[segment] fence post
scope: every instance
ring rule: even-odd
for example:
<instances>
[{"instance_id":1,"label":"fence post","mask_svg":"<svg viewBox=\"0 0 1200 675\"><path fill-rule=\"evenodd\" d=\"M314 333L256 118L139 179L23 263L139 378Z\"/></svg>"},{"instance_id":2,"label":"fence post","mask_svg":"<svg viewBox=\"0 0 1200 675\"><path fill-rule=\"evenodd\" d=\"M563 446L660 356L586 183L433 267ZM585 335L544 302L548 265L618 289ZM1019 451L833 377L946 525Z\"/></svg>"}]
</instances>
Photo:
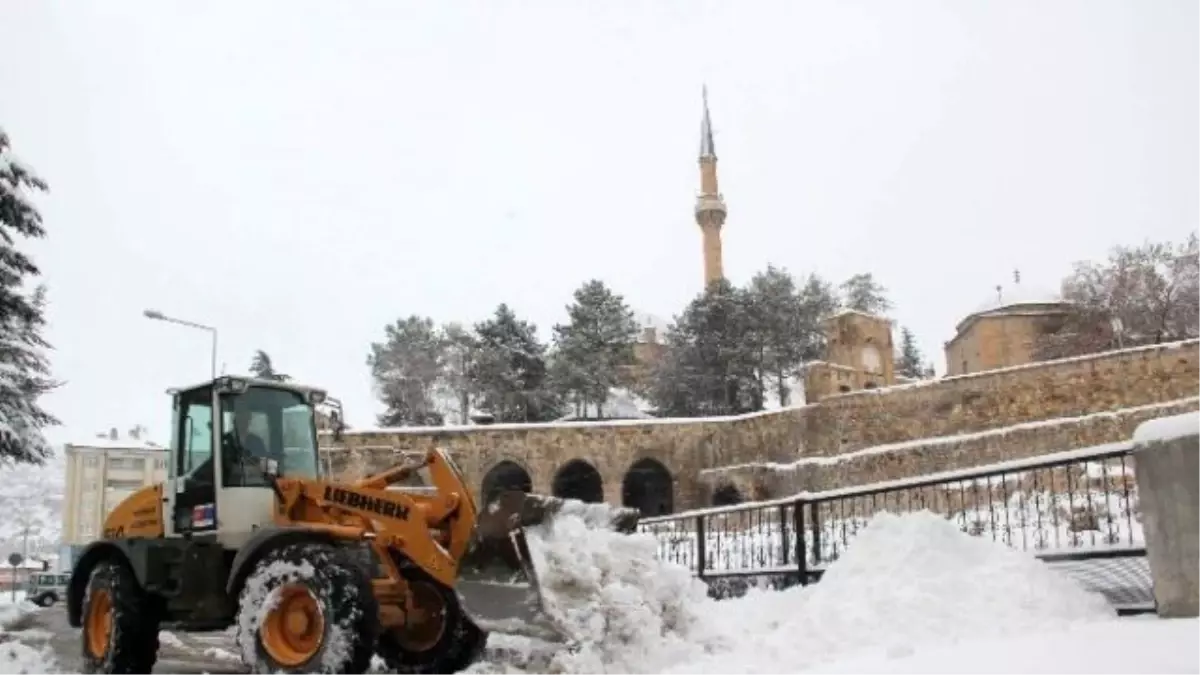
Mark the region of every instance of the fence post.
<instances>
[{"instance_id":1,"label":"fence post","mask_svg":"<svg viewBox=\"0 0 1200 675\"><path fill-rule=\"evenodd\" d=\"M821 564L821 536L820 501L811 501L811 518L812 542L812 546L814 566Z\"/></svg>"},{"instance_id":2,"label":"fence post","mask_svg":"<svg viewBox=\"0 0 1200 675\"><path fill-rule=\"evenodd\" d=\"M798 499L794 504L793 510L794 526L797 540L795 550L797 568L801 585L808 585L807 552L805 541L805 523L804 510L807 503L805 499Z\"/></svg>"},{"instance_id":3,"label":"fence post","mask_svg":"<svg viewBox=\"0 0 1200 675\"><path fill-rule=\"evenodd\" d=\"M1143 519L1144 533L1158 616L1166 618L1196 617L1200 614L1200 575L1197 571L1200 558L1200 509L1197 505L1200 482L1196 476L1200 471L1200 435L1196 430L1200 414L1192 413L1172 418L1161 418L1140 424L1134 433L1134 472ZM1179 424L1187 429L1182 433L1169 434L1171 424Z\"/></svg>"},{"instance_id":4,"label":"fence post","mask_svg":"<svg viewBox=\"0 0 1200 675\"><path fill-rule=\"evenodd\" d=\"M706 537L704 519L703 515L697 515L696 519L697 553L696 557L697 563L697 577L703 579L705 574L706 560Z\"/></svg>"},{"instance_id":5,"label":"fence post","mask_svg":"<svg viewBox=\"0 0 1200 675\"><path fill-rule=\"evenodd\" d=\"M781 505L777 508L779 509L778 518L780 525L780 530L781 538L780 542L781 548L781 565L785 566L789 564L789 549L787 540L788 535L787 505Z\"/></svg>"}]
</instances>

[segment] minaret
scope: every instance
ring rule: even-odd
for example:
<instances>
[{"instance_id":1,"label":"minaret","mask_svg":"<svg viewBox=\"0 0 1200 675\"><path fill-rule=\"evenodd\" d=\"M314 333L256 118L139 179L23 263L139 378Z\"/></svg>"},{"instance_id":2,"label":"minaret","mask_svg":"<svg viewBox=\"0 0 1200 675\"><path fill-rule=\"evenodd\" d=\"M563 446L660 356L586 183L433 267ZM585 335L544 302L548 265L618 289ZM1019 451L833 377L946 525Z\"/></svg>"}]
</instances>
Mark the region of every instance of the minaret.
<instances>
[{"instance_id":1,"label":"minaret","mask_svg":"<svg viewBox=\"0 0 1200 675\"><path fill-rule=\"evenodd\" d=\"M721 230L726 218L727 209L718 189L715 148L705 86L702 90L703 110L699 159L701 179L701 188L695 208L695 217L702 231L703 247L705 288L723 277Z\"/></svg>"}]
</instances>

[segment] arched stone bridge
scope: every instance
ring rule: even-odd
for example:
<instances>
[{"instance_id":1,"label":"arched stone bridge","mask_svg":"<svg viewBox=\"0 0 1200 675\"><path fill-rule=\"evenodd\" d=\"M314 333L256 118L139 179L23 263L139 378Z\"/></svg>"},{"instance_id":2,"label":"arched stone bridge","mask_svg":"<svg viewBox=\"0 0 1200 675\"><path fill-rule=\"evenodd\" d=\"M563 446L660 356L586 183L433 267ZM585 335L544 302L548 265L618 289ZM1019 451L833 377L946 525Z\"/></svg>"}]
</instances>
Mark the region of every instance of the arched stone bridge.
<instances>
[{"instance_id":1,"label":"arched stone bridge","mask_svg":"<svg viewBox=\"0 0 1200 675\"><path fill-rule=\"evenodd\" d=\"M413 429L346 432L341 443L329 448L330 469L351 477L366 475L401 461L404 455L440 447L450 451L466 475L476 496L486 500L500 490L514 489L594 502L602 501L636 507L646 515L660 515L709 501L709 490L699 473L712 459L711 442L728 422L705 423L682 421L631 425L588 423L564 425L496 425L466 429Z\"/></svg>"},{"instance_id":2,"label":"arched stone bridge","mask_svg":"<svg viewBox=\"0 0 1200 675\"><path fill-rule=\"evenodd\" d=\"M391 467L409 453L422 453L439 446L449 451L462 468L478 498L506 488L633 506L648 516L697 507L782 496L802 490L823 490L976 466L1126 439L1146 419L1195 410L1200 341L1190 340L907 385L830 397L808 406L736 417L348 431L339 444L323 433L321 439L330 470L352 478Z\"/></svg>"}]
</instances>

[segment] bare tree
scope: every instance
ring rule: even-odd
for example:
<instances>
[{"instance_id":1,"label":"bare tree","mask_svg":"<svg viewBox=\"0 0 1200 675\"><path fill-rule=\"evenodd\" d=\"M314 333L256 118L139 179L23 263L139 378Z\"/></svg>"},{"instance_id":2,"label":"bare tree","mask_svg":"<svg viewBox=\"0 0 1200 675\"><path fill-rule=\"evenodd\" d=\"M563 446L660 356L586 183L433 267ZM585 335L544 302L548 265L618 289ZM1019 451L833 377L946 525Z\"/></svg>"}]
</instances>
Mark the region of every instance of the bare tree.
<instances>
[{"instance_id":1,"label":"bare tree","mask_svg":"<svg viewBox=\"0 0 1200 675\"><path fill-rule=\"evenodd\" d=\"M1063 282L1062 291L1064 300L1072 304L1071 312L1060 327L1042 336L1035 345L1035 358L1041 360L1066 357L1118 348L1192 338L1200 335L1200 247L1197 235L1193 233L1183 242L1177 244L1148 242L1136 247L1116 247L1104 263L1080 262Z\"/></svg>"}]
</instances>

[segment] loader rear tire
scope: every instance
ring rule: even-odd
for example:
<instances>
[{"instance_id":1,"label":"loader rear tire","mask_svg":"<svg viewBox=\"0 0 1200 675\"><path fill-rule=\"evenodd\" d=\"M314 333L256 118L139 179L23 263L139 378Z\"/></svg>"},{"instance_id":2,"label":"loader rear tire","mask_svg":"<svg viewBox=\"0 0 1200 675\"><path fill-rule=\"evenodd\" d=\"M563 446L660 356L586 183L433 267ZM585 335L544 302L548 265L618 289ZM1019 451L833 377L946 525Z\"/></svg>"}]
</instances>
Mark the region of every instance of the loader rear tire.
<instances>
[{"instance_id":1,"label":"loader rear tire","mask_svg":"<svg viewBox=\"0 0 1200 675\"><path fill-rule=\"evenodd\" d=\"M264 555L247 578L240 594L234 637L244 662L254 673L364 673L368 670L378 634L378 609L369 580L359 565L344 551L328 544L308 542L283 546Z\"/></svg>"},{"instance_id":2,"label":"loader rear tire","mask_svg":"<svg viewBox=\"0 0 1200 675\"><path fill-rule=\"evenodd\" d=\"M101 560L93 569L87 586L82 609L82 648L83 673L150 673L157 659L159 624L157 616L130 568L117 560Z\"/></svg>"},{"instance_id":3,"label":"loader rear tire","mask_svg":"<svg viewBox=\"0 0 1200 675\"><path fill-rule=\"evenodd\" d=\"M400 560L400 569L414 595L431 620L408 630L387 630L380 635L377 651L390 672L419 674L434 673L454 673L464 670L480 658L486 645L487 635L467 614L460 597L456 591L441 584L407 560Z\"/></svg>"}]
</instances>

